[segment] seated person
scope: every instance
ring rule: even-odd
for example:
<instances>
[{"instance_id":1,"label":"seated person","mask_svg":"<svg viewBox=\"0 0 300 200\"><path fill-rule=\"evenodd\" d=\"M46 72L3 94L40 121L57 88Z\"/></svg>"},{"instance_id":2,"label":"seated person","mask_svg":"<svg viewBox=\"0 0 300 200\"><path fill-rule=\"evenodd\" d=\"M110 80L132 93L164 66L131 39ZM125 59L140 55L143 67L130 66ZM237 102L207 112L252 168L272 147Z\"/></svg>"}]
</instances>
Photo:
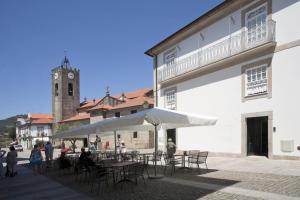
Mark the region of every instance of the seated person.
<instances>
[{"instance_id":1,"label":"seated person","mask_svg":"<svg viewBox=\"0 0 300 200\"><path fill-rule=\"evenodd\" d=\"M95 164L96 163L92 160L91 156L91 152L88 151L87 153L84 148L81 148L81 154L79 158L79 162L80 166L88 168L88 166L94 166Z\"/></svg>"},{"instance_id":2,"label":"seated person","mask_svg":"<svg viewBox=\"0 0 300 200\"><path fill-rule=\"evenodd\" d=\"M61 154L59 158L59 165L60 169L63 169L71 167L71 163L70 160L66 157L66 153L65 152L61 152Z\"/></svg>"}]
</instances>

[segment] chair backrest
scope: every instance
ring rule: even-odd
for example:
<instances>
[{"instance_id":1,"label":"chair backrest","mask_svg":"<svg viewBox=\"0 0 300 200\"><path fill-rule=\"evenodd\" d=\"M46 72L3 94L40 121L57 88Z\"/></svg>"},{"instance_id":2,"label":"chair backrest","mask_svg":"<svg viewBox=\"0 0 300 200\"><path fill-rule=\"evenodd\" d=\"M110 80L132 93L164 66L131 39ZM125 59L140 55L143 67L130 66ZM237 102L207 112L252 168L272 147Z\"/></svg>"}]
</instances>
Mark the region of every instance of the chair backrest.
<instances>
[{"instance_id":1,"label":"chair backrest","mask_svg":"<svg viewBox=\"0 0 300 200\"><path fill-rule=\"evenodd\" d=\"M206 162L207 157L208 155L208 151L202 151L204 152L199 152L199 161Z\"/></svg>"},{"instance_id":2,"label":"chair backrest","mask_svg":"<svg viewBox=\"0 0 300 200\"><path fill-rule=\"evenodd\" d=\"M167 153L163 154L164 161L167 166L170 162L170 160L167 154L165 154Z\"/></svg>"},{"instance_id":3,"label":"chair backrest","mask_svg":"<svg viewBox=\"0 0 300 200\"><path fill-rule=\"evenodd\" d=\"M188 153L188 155L198 155L200 152L200 150L190 150Z\"/></svg>"},{"instance_id":4,"label":"chair backrest","mask_svg":"<svg viewBox=\"0 0 300 200\"><path fill-rule=\"evenodd\" d=\"M161 161L162 155L163 157L163 152L159 150L159 151L156 152L156 161ZM155 152L153 152L153 160L155 160Z\"/></svg>"}]
</instances>

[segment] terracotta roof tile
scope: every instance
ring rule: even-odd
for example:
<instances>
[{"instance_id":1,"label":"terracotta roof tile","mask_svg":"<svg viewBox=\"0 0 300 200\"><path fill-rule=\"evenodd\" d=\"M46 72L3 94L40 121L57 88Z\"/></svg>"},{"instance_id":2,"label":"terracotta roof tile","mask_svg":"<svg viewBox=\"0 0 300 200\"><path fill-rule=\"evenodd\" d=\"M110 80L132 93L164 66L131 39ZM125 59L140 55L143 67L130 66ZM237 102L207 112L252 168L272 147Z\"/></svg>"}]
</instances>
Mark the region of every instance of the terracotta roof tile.
<instances>
[{"instance_id":1,"label":"terracotta roof tile","mask_svg":"<svg viewBox=\"0 0 300 200\"><path fill-rule=\"evenodd\" d=\"M110 110L123 108L137 106L143 105L145 101L149 104L153 104L153 98L151 97L145 97L146 94L152 91L152 89L150 88L143 88L145 89L135 90L137 91L128 92L124 93L125 97L125 102L123 103L121 103L115 106L111 106L107 105L99 104L100 103L102 99L97 99L95 102L95 103L92 101L88 101L87 103L80 107L80 109L85 108L89 108L88 110L90 111L103 109L106 110ZM118 94L120 95L115 95L111 96L111 97L119 100L122 94ZM98 104L100 105L95 105Z\"/></svg>"},{"instance_id":2,"label":"terracotta roof tile","mask_svg":"<svg viewBox=\"0 0 300 200\"><path fill-rule=\"evenodd\" d=\"M89 108L94 106L99 103L102 99L95 99L95 101L93 100L89 100L86 102L81 106L80 107L79 109Z\"/></svg>"},{"instance_id":3,"label":"terracotta roof tile","mask_svg":"<svg viewBox=\"0 0 300 200\"><path fill-rule=\"evenodd\" d=\"M53 119L52 115L48 114L31 114L30 118L33 119L39 119L41 118L46 119Z\"/></svg>"},{"instance_id":4,"label":"terracotta roof tile","mask_svg":"<svg viewBox=\"0 0 300 200\"><path fill-rule=\"evenodd\" d=\"M128 99L123 103L117 105L112 108L111 110L125 108L127 107L140 106L144 104L146 102L151 105L153 105L153 98L147 97L145 97L141 96L143 97L139 97L132 99Z\"/></svg>"},{"instance_id":5,"label":"terracotta roof tile","mask_svg":"<svg viewBox=\"0 0 300 200\"><path fill-rule=\"evenodd\" d=\"M80 113L76 115L67 119L60 121L60 123L75 121L86 120L86 119L90 119L90 114L88 113Z\"/></svg>"},{"instance_id":6,"label":"terracotta roof tile","mask_svg":"<svg viewBox=\"0 0 300 200\"><path fill-rule=\"evenodd\" d=\"M52 124L53 123L53 119L51 118L38 118L40 119L34 118L35 119L31 120L31 124Z\"/></svg>"},{"instance_id":7,"label":"terracotta roof tile","mask_svg":"<svg viewBox=\"0 0 300 200\"><path fill-rule=\"evenodd\" d=\"M109 110L113 108L112 106L106 105L100 104L102 105L98 105L90 109L89 110L89 111L96 110L100 109Z\"/></svg>"},{"instance_id":8,"label":"terracotta roof tile","mask_svg":"<svg viewBox=\"0 0 300 200\"><path fill-rule=\"evenodd\" d=\"M141 96L146 96L144 95L152 90L153 89L147 88L143 88L145 89L142 89L130 92L126 92L124 93L126 97L127 98L131 99L132 98L140 97ZM118 95L112 96L119 99L121 95L122 94Z\"/></svg>"}]
</instances>

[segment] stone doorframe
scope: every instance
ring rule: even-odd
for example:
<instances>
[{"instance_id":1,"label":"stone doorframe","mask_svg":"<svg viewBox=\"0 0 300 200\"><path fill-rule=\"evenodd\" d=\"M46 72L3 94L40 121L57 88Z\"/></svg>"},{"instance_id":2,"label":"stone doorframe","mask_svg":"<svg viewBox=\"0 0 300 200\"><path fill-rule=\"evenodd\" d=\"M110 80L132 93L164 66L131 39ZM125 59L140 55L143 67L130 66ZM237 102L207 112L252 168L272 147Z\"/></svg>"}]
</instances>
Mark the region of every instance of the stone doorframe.
<instances>
[{"instance_id":1,"label":"stone doorframe","mask_svg":"<svg viewBox=\"0 0 300 200\"><path fill-rule=\"evenodd\" d=\"M271 159L272 159L273 155L273 117L273 111L266 111L264 112L246 113L242 114L241 117L242 128L241 133L241 153L242 157L246 157L247 155L247 123L246 119L248 118L257 117L268 117L268 158Z\"/></svg>"}]
</instances>

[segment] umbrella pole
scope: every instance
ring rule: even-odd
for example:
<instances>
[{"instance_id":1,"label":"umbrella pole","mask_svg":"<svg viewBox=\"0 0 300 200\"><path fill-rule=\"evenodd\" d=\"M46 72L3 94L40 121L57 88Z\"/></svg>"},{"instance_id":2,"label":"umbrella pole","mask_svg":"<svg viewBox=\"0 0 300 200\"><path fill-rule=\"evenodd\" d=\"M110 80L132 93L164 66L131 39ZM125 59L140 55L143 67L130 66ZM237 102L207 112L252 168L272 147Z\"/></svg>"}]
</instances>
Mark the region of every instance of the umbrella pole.
<instances>
[{"instance_id":1,"label":"umbrella pole","mask_svg":"<svg viewBox=\"0 0 300 200\"><path fill-rule=\"evenodd\" d=\"M117 154L117 150L116 147L117 149L116 145L117 141L116 143L116 131L114 131L114 137L115 151L115 155Z\"/></svg>"},{"instance_id":2,"label":"umbrella pole","mask_svg":"<svg viewBox=\"0 0 300 200\"><path fill-rule=\"evenodd\" d=\"M157 156L158 142L158 137L157 126L155 123L154 127L155 125L155 157L154 155L155 163L155 177L157 174Z\"/></svg>"},{"instance_id":3,"label":"umbrella pole","mask_svg":"<svg viewBox=\"0 0 300 200\"><path fill-rule=\"evenodd\" d=\"M157 128L157 124L153 124L155 129L155 145L154 160L155 158L154 165L154 176L148 176L149 179L156 179L163 178L163 175L158 175L157 172L157 159L158 143L158 135Z\"/></svg>"}]
</instances>

